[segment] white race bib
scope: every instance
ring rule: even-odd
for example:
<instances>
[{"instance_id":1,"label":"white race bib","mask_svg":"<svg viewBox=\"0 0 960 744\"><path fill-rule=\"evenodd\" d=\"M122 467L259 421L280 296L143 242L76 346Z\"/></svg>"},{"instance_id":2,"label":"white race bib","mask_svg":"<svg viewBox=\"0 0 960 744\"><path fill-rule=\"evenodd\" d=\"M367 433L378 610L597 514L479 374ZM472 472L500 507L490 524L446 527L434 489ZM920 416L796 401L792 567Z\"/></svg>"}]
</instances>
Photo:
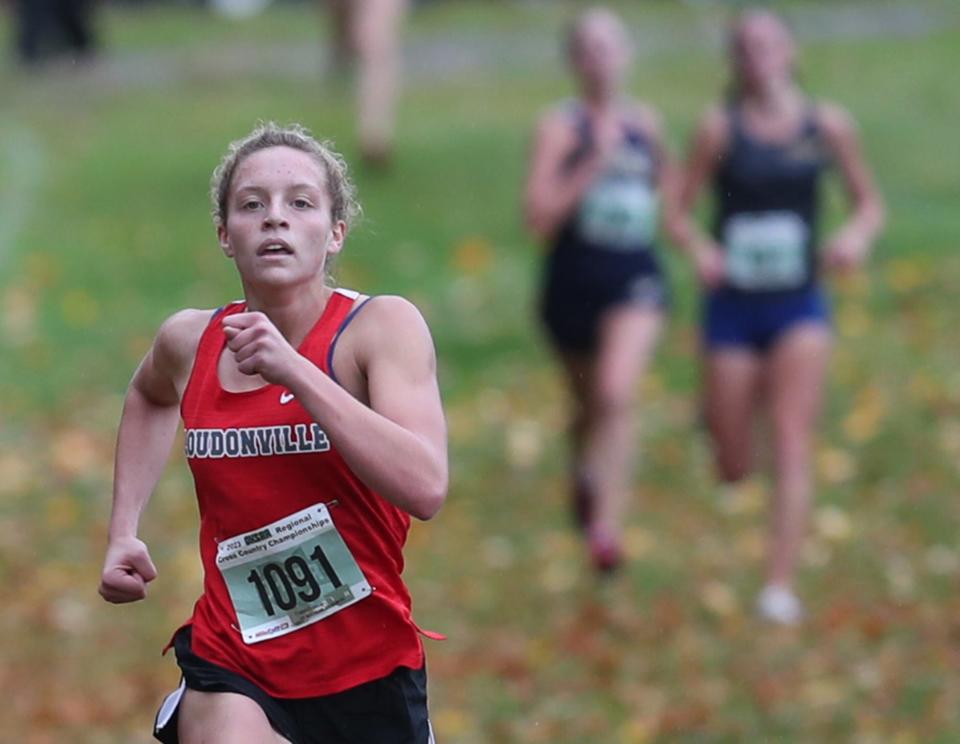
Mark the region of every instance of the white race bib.
<instances>
[{"instance_id":1,"label":"white race bib","mask_svg":"<svg viewBox=\"0 0 960 744\"><path fill-rule=\"evenodd\" d=\"M783 290L796 288L806 283L808 268L806 250L808 235L807 226L796 213L785 211L736 214L727 221L724 236L727 281L732 287L748 290Z\"/></svg>"},{"instance_id":2,"label":"white race bib","mask_svg":"<svg viewBox=\"0 0 960 744\"><path fill-rule=\"evenodd\" d=\"M369 596L371 588L334 524L325 504L317 504L255 530L232 537L219 543L216 561L230 594L244 642L251 644L282 636L325 618Z\"/></svg>"},{"instance_id":3,"label":"white race bib","mask_svg":"<svg viewBox=\"0 0 960 744\"><path fill-rule=\"evenodd\" d=\"M654 240L657 225L658 203L656 195L647 183L633 178L607 177L600 180L589 189L580 206L579 217L580 234L589 242L619 250L627 250L646 247Z\"/></svg>"}]
</instances>

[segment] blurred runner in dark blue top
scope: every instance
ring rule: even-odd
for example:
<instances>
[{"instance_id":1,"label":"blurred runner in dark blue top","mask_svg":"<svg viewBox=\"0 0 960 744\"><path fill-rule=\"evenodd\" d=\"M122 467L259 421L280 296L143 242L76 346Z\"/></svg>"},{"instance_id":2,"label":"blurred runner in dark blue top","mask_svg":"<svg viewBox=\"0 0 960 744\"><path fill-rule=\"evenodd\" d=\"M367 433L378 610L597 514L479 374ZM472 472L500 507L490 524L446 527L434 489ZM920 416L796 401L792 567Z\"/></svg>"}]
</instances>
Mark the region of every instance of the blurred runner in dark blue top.
<instances>
[{"instance_id":1,"label":"blurred runner in dark blue top","mask_svg":"<svg viewBox=\"0 0 960 744\"><path fill-rule=\"evenodd\" d=\"M726 110L729 133L728 149L714 176L716 215L713 237L725 252L725 270L722 285L706 297L705 340L710 349L742 346L763 354L791 327L802 322L829 325L827 302L817 280L816 238L820 177L829 162L828 144L823 140L814 104L808 104L795 131L785 141L767 141L750 133L741 108L734 104Z\"/></svg>"},{"instance_id":2,"label":"blurred runner in dark blue top","mask_svg":"<svg viewBox=\"0 0 960 744\"><path fill-rule=\"evenodd\" d=\"M567 49L580 96L577 100L562 103L543 115L536 132L525 197L528 226L548 249L541 301L542 317L566 373L573 397L572 435L573 451L572 494L576 520L586 531L594 566L606 572L619 564L622 523L631 484L635 421L634 405L637 381L650 363L663 321L667 290L653 250L659 219L659 195L671 171L663 149L658 115L648 106L626 99L621 89L630 61L629 37L620 19L608 9L593 9L583 12L571 26Z\"/></svg>"},{"instance_id":3,"label":"blurred runner in dark blue top","mask_svg":"<svg viewBox=\"0 0 960 744\"><path fill-rule=\"evenodd\" d=\"M783 141L769 141L751 134L740 106L733 104L727 110L729 137L728 149L715 174L714 187L716 206L714 237L727 251L726 284L733 289L754 293L794 291L809 288L815 281L816 256L814 247L818 213L820 176L829 158L812 103L802 110L799 126Z\"/></svg>"},{"instance_id":4,"label":"blurred runner in dark blue top","mask_svg":"<svg viewBox=\"0 0 960 744\"><path fill-rule=\"evenodd\" d=\"M726 104L710 109L701 121L668 225L673 239L691 256L705 292L704 305L705 408L720 478L731 483L750 474L753 462L753 420L762 402L770 407L776 480L766 586L758 598L758 613L771 621L789 624L800 621L803 609L792 588L812 497L812 450L831 338L828 308L820 282L820 267L848 272L862 265L883 222L883 206L861 152L854 123L837 105L811 102L798 87L794 76L795 44L783 20L768 10L744 12L733 26L731 37L732 92ZM839 167L851 204L849 219L824 242L819 234L818 189L828 163ZM712 180L715 194L715 218L710 237L696 229L690 213L701 190Z\"/></svg>"},{"instance_id":5,"label":"blurred runner in dark blue top","mask_svg":"<svg viewBox=\"0 0 960 744\"><path fill-rule=\"evenodd\" d=\"M624 303L662 309L666 306L666 287L654 252L659 206L657 190L657 156L641 128L624 116L620 126L620 142L611 161L588 188L574 211L559 230L548 253L541 309L546 326L555 345L561 350L590 353L596 349L600 319L607 309ZM574 127L579 142L561 169L566 173L574 172L595 148L591 119L584 105L578 101L567 105L570 126Z\"/></svg>"}]
</instances>

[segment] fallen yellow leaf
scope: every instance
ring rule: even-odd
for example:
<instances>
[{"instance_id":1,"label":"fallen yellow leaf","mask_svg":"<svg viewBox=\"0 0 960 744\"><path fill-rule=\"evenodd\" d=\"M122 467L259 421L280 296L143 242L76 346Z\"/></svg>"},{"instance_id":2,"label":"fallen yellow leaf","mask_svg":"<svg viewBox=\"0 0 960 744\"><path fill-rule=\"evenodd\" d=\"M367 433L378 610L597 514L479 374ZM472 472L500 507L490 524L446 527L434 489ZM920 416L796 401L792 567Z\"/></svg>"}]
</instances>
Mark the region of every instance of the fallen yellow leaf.
<instances>
[{"instance_id":1,"label":"fallen yellow leaf","mask_svg":"<svg viewBox=\"0 0 960 744\"><path fill-rule=\"evenodd\" d=\"M815 519L816 530L823 538L836 542L844 541L850 538L853 531L851 521L846 512L832 504L821 508L816 512Z\"/></svg>"},{"instance_id":2,"label":"fallen yellow leaf","mask_svg":"<svg viewBox=\"0 0 960 744\"><path fill-rule=\"evenodd\" d=\"M854 458L848 451L838 448L825 448L819 451L817 458L818 473L829 485L839 485L850 481L856 474L856 463Z\"/></svg>"},{"instance_id":3,"label":"fallen yellow leaf","mask_svg":"<svg viewBox=\"0 0 960 744\"><path fill-rule=\"evenodd\" d=\"M739 604L735 594L728 585L718 581L711 581L702 587L700 595L701 601L706 608L715 614L724 617L732 615L739 610Z\"/></svg>"},{"instance_id":4,"label":"fallen yellow leaf","mask_svg":"<svg viewBox=\"0 0 960 744\"><path fill-rule=\"evenodd\" d=\"M454 265L462 273L469 276L475 276L484 272L489 268L493 260L493 249L491 244L486 238L479 236L471 236L461 241L457 246L454 252Z\"/></svg>"}]
</instances>

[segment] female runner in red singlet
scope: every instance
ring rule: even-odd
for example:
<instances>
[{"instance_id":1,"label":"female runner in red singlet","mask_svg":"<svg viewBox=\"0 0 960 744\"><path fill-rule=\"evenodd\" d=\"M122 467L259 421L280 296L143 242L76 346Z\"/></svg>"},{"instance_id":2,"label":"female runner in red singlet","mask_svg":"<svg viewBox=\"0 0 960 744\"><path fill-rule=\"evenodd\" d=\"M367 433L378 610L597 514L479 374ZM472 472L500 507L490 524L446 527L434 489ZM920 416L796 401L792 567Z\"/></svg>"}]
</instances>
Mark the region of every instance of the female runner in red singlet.
<instances>
[{"instance_id":1,"label":"female runner in red singlet","mask_svg":"<svg viewBox=\"0 0 960 744\"><path fill-rule=\"evenodd\" d=\"M415 306L397 296L368 298L327 285L326 261L342 249L350 220L357 210L342 158L301 128L265 124L231 146L213 179L214 215L220 246L239 271L245 298L217 310L183 310L167 319L130 383L119 428L112 516L100 594L114 604L141 600L157 572L137 534L140 515L160 475L182 416L186 455L195 480L200 512L200 549L204 570L203 594L172 642L184 680L158 713L155 737L165 742L293 743L332 742L427 744L433 740L427 713L424 655L401 570L410 516L429 520L444 503L447 486L446 428L436 378L436 361L429 330Z\"/></svg>"}]
</instances>

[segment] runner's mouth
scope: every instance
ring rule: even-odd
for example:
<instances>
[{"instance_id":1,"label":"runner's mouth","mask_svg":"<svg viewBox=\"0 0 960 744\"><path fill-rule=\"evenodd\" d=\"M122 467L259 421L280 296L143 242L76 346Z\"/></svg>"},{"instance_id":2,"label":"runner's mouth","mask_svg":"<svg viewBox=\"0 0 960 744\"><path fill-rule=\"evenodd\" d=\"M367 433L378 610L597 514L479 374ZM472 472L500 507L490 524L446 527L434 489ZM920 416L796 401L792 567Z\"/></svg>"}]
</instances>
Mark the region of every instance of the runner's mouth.
<instances>
[{"instance_id":1,"label":"runner's mouth","mask_svg":"<svg viewBox=\"0 0 960 744\"><path fill-rule=\"evenodd\" d=\"M292 255L293 251L285 241L279 240L270 240L261 244L256 255L262 256L267 255Z\"/></svg>"}]
</instances>

